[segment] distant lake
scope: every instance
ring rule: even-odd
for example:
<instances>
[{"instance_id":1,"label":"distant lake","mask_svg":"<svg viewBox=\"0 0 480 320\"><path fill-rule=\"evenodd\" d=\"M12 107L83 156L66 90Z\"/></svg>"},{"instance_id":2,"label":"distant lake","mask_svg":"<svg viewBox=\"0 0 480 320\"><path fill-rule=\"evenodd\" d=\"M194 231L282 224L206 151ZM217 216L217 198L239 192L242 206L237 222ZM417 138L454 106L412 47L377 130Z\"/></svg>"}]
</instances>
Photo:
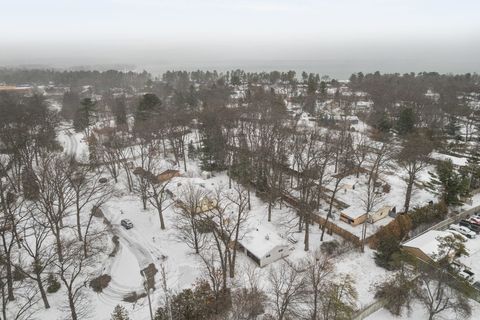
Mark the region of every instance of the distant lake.
<instances>
[{"instance_id":1,"label":"distant lake","mask_svg":"<svg viewBox=\"0 0 480 320\"><path fill-rule=\"evenodd\" d=\"M326 75L336 79L348 79L352 73L361 71L365 73L379 71L383 73L401 73L431 71L435 71L441 73L472 73L480 71L480 65L472 65L466 66L459 61L458 65L454 65L450 64L446 65L434 60L425 62L417 59L399 59L398 57L394 60L381 59L357 60L344 60L340 59L322 60L256 60L234 61L215 61L207 62L203 61L175 62L170 62L166 61L153 64L137 65L135 69L137 71L145 70L156 76L158 76L168 70L184 70L188 71L205 70L224 72L238 69L242 69L248 72L267 72L276 70L283 71L294 70L299 77L302 71L317 73L321 75Z\"/></svg>"}]
</instances>

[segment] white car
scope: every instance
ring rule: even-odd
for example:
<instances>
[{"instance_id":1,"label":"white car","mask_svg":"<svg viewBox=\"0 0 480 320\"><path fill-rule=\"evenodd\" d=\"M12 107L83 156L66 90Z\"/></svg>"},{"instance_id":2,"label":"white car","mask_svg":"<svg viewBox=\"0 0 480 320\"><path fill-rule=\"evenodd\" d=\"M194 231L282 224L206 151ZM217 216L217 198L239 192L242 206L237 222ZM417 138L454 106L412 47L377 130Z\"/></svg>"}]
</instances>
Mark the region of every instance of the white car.
<instances>
[{"instance_id":1,"label":"white car","mask_svg":"<svg viewBox=\"0 0 480 320\"><path fill-rule=\"evenodd\" d=\"M465 268L459 272L458 275L467 281L467 282L472 283L474 282L474 276L475 274L470 270L466 268Z\"/></svg>"},{"instance_id":2,"label":"white car","mask_svg":"<svg viewBox=\"0 0 480 320\"><path fill-rule=\"evenodd\" d=\"M121 225L126 229L128 230L129 229L133 228L133 224L130 220L126 219L122 219L121 221Z\"/></svg>"},{"instance_id":3,"label":"white car","mask_svg":"<svg viewBox=\"0 0 480 320\"><path fill-rule=\"evenodd\" d=\"M471 239L476 238L476 233L467 228L466 227L455 224L453 224L449 226L449 229L456 231L467 237Z\"/></svg>"}]
</instances>

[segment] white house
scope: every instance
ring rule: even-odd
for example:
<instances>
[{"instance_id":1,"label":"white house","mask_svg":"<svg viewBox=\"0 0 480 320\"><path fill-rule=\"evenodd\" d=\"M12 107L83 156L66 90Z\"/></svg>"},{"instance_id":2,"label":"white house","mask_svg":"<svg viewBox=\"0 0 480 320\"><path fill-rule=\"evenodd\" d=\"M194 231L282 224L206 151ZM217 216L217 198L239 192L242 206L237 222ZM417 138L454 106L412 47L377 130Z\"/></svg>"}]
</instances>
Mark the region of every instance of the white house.
<instances>
[{"instance_id":1,"label":"white house","mask_svg":"<svg viewBox=\"0 0 480 320\"><path fill-rule=\"evenodd\" d=\"M261 267L265 266L289 255L291 251L291 249L287 243L276 233L269 230L263 226L259 225L250 230L239 242L240 249L244 252Z\"/></svg>"}]
</instances>

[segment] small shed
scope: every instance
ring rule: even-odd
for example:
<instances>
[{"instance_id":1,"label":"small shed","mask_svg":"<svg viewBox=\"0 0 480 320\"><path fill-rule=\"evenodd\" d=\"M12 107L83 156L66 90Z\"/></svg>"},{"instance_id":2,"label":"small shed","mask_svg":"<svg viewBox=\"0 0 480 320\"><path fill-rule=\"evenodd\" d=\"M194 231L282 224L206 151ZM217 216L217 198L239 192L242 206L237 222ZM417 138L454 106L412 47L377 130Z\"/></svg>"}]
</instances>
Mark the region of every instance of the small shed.
<instances>
[{"instance_id":1,"label":"small shed","mask_svg":"<svg viewBox=\"0 0 480 320\"><path fill-rule=\"evenodd\" d=\"M357 225L363 223L367 218L367 216L365 212L361 207L351 206L342 211L340 215L340 220L351 225Z\"/></svg>"},{"instance_id":2,"label":"small shed","mask_svg":"<svg viewBox=\"0 0 480 320\"><path fill-rule=\"evenodd\" d=\"M396 207L392 206L384 206L375 212L369 215L368 218L368 222L370 223L374 223L389 216L393 213L396 213Z\"/></svg>"},{"instance_id":3,"label":"small shed","mask_svg":"<svg viewBox=\"0 0 480 320\"><path fill-rule=\"evenodd\" d=\"M291 250L288 244L277 234L260 225L259 225L245 235L239 242L239 248L249 257L261 267L265 266L289 255Z\"/></svg>"}]
</instances>

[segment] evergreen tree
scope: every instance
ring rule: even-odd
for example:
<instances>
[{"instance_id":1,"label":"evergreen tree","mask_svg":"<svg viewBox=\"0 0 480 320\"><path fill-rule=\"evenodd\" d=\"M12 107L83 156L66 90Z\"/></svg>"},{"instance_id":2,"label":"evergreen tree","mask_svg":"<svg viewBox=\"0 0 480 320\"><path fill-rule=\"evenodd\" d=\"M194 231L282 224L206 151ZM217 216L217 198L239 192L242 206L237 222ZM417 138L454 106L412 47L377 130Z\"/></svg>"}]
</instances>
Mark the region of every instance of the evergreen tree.
<instances>
[{"instance_id":1,"label":"evergreen tree","mask_svg":"<svg viewBox=\"0 0 480 320\"><path fill-rule=\"evenodd\" d=\"M441 195L443 201L448 205L462 205L461 196L468 196L469 187L469 183L468 179L457 172L454 167L452 162L449 158L447 161L442 161L437 164L435 173L430 173L432 177L431 181L426 185L431 191Z\"/></svg>"},{"instance_id":2,"label":"evergreen tree","mask_svg":"<svg viewBox=\"0 0 480 320\"><path fill-rule=\"evenodd\" d=\"M60 112L61 116L65 119L69 120L74 119L76 112L80 105L80 99L79 95L75 92L71 90L69 91L64 93L62 105L62 108Z\"/></svg>"},{"instance_id":3,"label":"evergreen tree","mask_svg":"<svg viewBox=\"0 0 480 320\"><path fill-rule=\"evenodd\" d=\"M93 135L92 135L87 139L89 154L89 161L90 165L95 166L98 162L98 142L97 138Z\"/></svg>"},{"instance_id":4,"label":"evergreen tree","mask_svg":"<svg viewBox=\"0 0 480 320\"><path fill-rule=\"evenodd\" d=\"M446 126L446 128L445 126L446 132L449 136L454 137L458 136L458 135L460 128L458 121L455 116L451 116L449 119L449 121Z\"/></svg>"},{"instance_id":5,"label":"evergreen tree","mask_svg":"<svg viewBox=\"0 0 480 320\"><path fill-rule=\"evenodd\" d=\"M144 95L140 101L135 114L135 123L148 120L157 115L160 108L162 104L160 99L154 94L149 93Z\"/></svg>"},{"instance_id":6,"label":"evergreen tree","mask_svg":"<svg viewBox=\"0 0 480 320\"><path fill-rule=\"evenodd\" d=\"M311 95L314 94L315 94L318 84L318 83L314 75L314 74L311 73L308 77L307 90L307 94Z\"/></svg>"},{"instance_id":7,"label":"evergreen tree","mask_svg":"<svg viewBox=\"0 0 480 320\"><path fill-rule=\"evenodd\" d=\"M79 132L88 128L91 124L94 118L95 108L96 103L90 98L86 98L81 101L81 105L79 109L77 109L73 120L73 124L75 131Z\"/></svg>"},{"instance_id":8,"label":"evergreen tree","mask_svg":"<svg viewBox=\"0 0 480 320\"><path fill-rule=\"evenodd\" d=\"M197 155L197 153L196 149L193 144L193 141L190 141L188 145L188 155L189 159L195 159Z\"/></svg>"},{"instance_id":9,"label":"evergreen tree","mask_svg":"<svg viewBox=\"0 0 480 320\"><path fill-rule=\"evenodd\" d=\"M404 135L409 133L413 130L415 123L415 115L412 108L404 108L400 113L397 125L397 129L399 133L399 134Z\"/></svg>"},{"instance_id":10,"label":"evergreen tree","mask_svg":"<svg viewBox=\"0 0 480 320\"><path fill-rule=\"evenodd\" d=\"M111 316L111 320L130 320L127 310L122 306L121 305L117 305L114 309L114 310Z\"/></svg>"},{"instance_id":11,"label":"evergreen tree","mask_svg":"<svg viewBox=\"0 0 480 320\"><path fill-rule=\"evenodd\" d=\"M113 107L113 111L117 125L123 125L127 123L127 113L125 99L124 97L120 98L117 98L114 103Z\"/></svg>"}]
</instances>

